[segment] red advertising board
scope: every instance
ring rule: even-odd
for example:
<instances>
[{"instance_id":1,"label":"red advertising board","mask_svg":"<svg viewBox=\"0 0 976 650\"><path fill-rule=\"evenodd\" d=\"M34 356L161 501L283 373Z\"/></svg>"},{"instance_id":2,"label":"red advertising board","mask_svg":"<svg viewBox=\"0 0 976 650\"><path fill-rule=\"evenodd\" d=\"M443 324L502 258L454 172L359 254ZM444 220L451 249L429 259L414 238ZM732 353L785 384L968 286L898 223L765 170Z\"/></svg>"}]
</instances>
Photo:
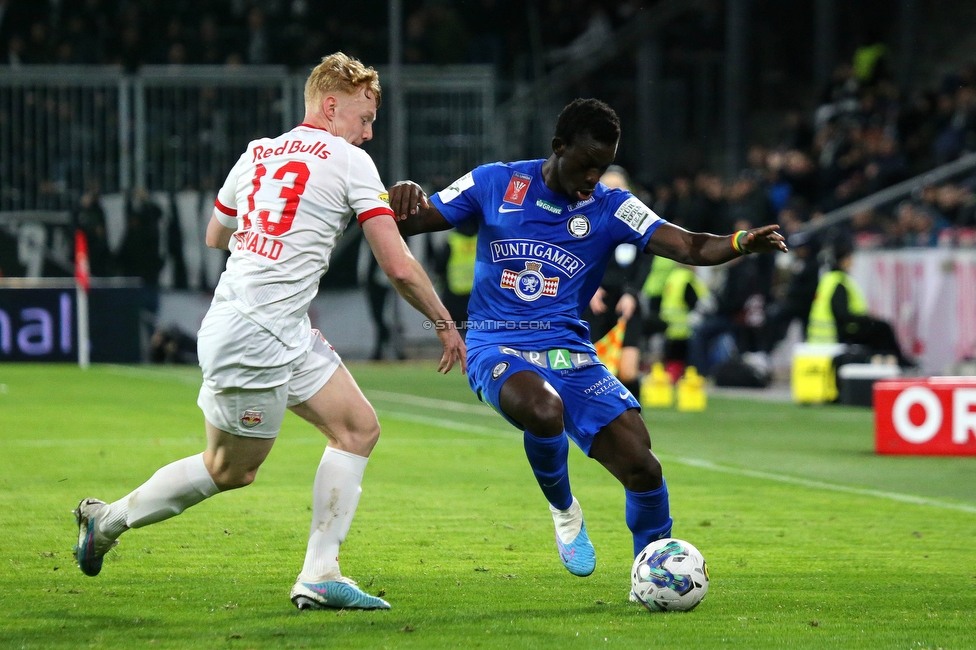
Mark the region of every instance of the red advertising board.
<instances>
[{"instance_id":1,"label":"red advertising board","mask_svg":"<svg viewBox=\"0 0 976 650\"><path fill-rule=\"evenodd\" d=\"M907 380L902 379L879 381L874 384L875 437L876 453L906 455L976 455L976 377L932 377Z\"/></svg>"}]
</instances>

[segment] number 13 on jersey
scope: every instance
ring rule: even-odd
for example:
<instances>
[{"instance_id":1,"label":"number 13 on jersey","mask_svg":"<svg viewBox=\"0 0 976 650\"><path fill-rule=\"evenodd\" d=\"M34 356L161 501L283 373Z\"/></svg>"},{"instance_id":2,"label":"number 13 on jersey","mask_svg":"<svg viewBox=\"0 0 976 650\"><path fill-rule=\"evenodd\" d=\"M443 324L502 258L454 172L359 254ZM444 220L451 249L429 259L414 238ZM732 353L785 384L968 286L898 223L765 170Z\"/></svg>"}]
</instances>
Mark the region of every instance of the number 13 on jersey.
<instances>
[{"instance_id":1,"label":"number 13 on jersey","mask_svg":"<svg viewBox=\"0 0 976 650\"><path fill-rule=\"evenodd\" d=\"M267 167L262 163L257 163L252 181L252 190L248 197L248 211L243 217L244 231L252 230L252 217L256 217L261 232L268 235L279 236L288 232L291 228L310 174L308 167L303 161L290 161L277 168L272 177L274 180L281 181L278 197L286 202L280 211L264 210L256 211L256 196L262 188L262 180L268 173ZM269 189L273 189L280 184L269 183Z\"/></svg>"}]
</instances>

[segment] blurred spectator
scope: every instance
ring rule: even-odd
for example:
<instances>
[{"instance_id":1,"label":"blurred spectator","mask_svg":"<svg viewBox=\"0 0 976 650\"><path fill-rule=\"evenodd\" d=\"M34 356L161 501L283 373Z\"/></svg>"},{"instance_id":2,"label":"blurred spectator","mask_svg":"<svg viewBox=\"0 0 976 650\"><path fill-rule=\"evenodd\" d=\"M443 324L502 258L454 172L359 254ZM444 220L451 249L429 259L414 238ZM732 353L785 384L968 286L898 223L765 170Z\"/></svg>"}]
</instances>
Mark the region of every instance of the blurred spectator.
<instances>
[{"instance_id":1,"label":"blurred spectator","mask_svg":"<svg viewBox=\"0 0 976 650\"><path fill-rule=\"evenodd\" d=\"M260 7L255 6L250 9L247 18L247 40L245 49L247 63L252 64L266 64L271 62L271 56L272 46L270 32L267 27L265 15Z\"/></svg>"},{"instance_id":2,"label":"blurred spectator","mask_svg":"<svg viewBox=\"0 0 976 650\"><path fill-rule=\"evenodd\" d=\"M903 355L892 327L887 322L871 317L868 313L867 303L860 289L849 274L853 250L849 242L842 238L826 250L829 258L831 271L821 278L817 287L816 296L811 308L807 333L807 341L813 343L841 343L862 345L868 348L871 354L893 355L902 367L915 367L915 363Z\"/></svg>"},{"instance_id":3,"label":"blurred spectator","mask_svg":"<svg viewBox=\"0 0 976 650\"><path fill-rule=\"evenodd\" d=\"M365 288L366 297L375 332L374 345L370 359L377 361L385 359L402 359L407 358L402 348L402 324L399 319L399 313L395 305L396 294L386 275L381 269L364 237L360 246L357 265L357 278L361 286Z\"/></svg>"},{"instance_id":4,"label":"blurred spectator","mask_svg":"<svg viewBox=\"0 0 976 650\"><path fill-rule=\"evenodd\" d=\"M77 225L84 233L86 237L89 251L90 274L95 277L107 277L115 274L115 264L108 243L104 211L101 206L97 184L92 187L81 197L77 214Z\"/></svg>"},{"instance_id":5,"label":"blurred spectator","mask_svg":"<svg viewBox=\"0 0 976 650\"><path fill-rule=\"evenodd\" d=\"M422 6L410 15L407 20L406 31L407 43L405 47L405 61L412 63L426 63L443 64L464 63L468 50L468 38L467 29L457 10L444 0L425 0Z\"/></svg>"},{"instance_id":6,"label":"blurred spectator","mask_svg":"<svg viewBox=\"0 0 976 650\"><path fill-rule=\"evenodd\" d=\"M772 223L772 208L766 195L760 188L754 172L744 170L730 186L727 193L728 199L725 220L729 222L741 222L749 224L748 229ZM713 230L710 232L727 232L724 230Z\"/></svg>"},{"instance_id":7,"label":"blurred spectator","mask_svg":"<svg viewBox=\"0 0 976 650\"><path fill-rule=\"evenodd\" d=\"M160 255L160 222L162 218L162 211L149 197L145 191L137 190L131 198L127 206L127 218L126 231L117 259L120 275L141 278L147 286L154 287L158 285L159 274L164 262Z\"/></svg>"},{"instance_id":8,"label":"blurred spectator","mask_svg":"<svg viewBox=\"0 0 976 650\"><path fill-rule=\"evenodd\" d=\"M676 382L682 375L688 362L688 343L693 331L702 324L703 314L709 305L710 293L706 285L698 276L694 267L677 265L672 268L665 281L660 302L660 318L666 324L663 360L665 368L672 380Z\"/></svg>"},{"instance_id":9,"label":"blurred spectator","mask_svg":"<svg viewBox=\"0 0 976 650\"><path fill-rule=\"evenodd\" d=\"M736 341L738 352L761 350L764 321L765 288L769 285L768 270L760 263L759 256L742 256L728 263L724 269L726 277L716 292L714 308L694 331L689 342L688 364L694 366L704 375L710 374L712 364L711 348L715 341L728 334ZM737 229L742 229L743 224L736 224Z\"/></svg>"},{"instance_id":10,"label":"blurred spectator","mask_svg":"<svg viewBox=\"0 0 976 650\"><path fill-rule=\"evenodd\" d=\"M150 342L150 359L152 363L167 364L183 364L194 365L198 363L196 339L175 325L171 325L157 330L152 335Z\"/></svg>"},{"instance_id":11,"label":"blurred spectator","mask_svg":"<svg viewBox=\"0 0 976 650\"><path fill-rule=\"evenodd\" d=\"M589 323L591 341L595 343L608 334L622 319L625 323L618 368L615 373L625 387L635 394L639 394L639 380L640 348L644 334L644 321L639 299L639 295L647 280L654 257L642 253L633 244L625 243L617 246L609 260L599 287L590 300L582 318ZM609 187L637 191L633 186L625 169L617 165L611 165L599 180Z\"/></svg>"},{"instance_id":12,"label":"blurred spectator","mask_svg":"<svg viewBox=\"0 0 976 650\"><path fill-rule=\"evenodd\" d=\"M893 239L892 243L897 246L914 247L929 247L938 245L940 233L950 225L944 217L928 206L911 201L905 201L898 205L897 214L897 221L892 231Z\"/></svg>"},{"instance_id":13,"label":"blurred spectator","mask_svg":"<svg viewBox=\"0 0 976 650\"><path fill-rule=\"evenodd\" d=\"M803 331L806 332L810 310L815 294L819 278L819 263L818 259L819 245L816 238L809 237L796 244L791 244L790 252L783 256L777 256L777 260L783 260L780 264L785 266L787 279L772 289L772 300L765 310L766 325L763 349L769 354L785 338L792 323L798 319L802 324ZM788 237L796 232L804 221L805 204L795 201L780 213L778 220L782 228L782 232Z\"/></svg>"}]
</instances>

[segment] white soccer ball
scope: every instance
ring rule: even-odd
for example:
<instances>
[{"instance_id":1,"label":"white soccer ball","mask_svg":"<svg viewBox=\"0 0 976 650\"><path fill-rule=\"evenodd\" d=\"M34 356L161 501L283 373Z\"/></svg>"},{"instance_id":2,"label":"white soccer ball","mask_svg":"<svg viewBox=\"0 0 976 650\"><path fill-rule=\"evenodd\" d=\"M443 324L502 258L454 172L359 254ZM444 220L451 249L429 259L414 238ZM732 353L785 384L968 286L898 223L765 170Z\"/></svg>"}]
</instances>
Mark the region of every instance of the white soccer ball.
<instances>
[{"instance_id":1,"label":"white soccer ball","mask_svg":"<svg viewBox=\"0 0 976 650\"><path fill-rule=\"evenodd\" d=\"M700 603L708 590L709 576L706 562L703 556L692 544L679 539L665 538L650 543L637 555L632 570L632 590L638 601L651 611L690 611Z\"/></svg>"}]
</instances>

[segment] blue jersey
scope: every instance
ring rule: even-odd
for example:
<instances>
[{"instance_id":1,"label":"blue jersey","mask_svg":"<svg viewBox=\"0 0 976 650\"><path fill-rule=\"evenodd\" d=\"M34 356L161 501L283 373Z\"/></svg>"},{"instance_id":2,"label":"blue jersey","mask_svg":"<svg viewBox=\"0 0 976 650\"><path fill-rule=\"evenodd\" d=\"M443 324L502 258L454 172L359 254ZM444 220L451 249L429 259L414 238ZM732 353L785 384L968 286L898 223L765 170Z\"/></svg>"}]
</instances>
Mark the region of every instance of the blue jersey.
<instances>
[{"instance_id":1,"label":"blue jersey","mask_svg":"<svg viewBox=\"0 0 976 650\"><path fill-rule=\"evenodd\" d=\"M457 227L472 219L478 221L478 238L473 289L468 306L469 320L466 342L471 349L487 346L509 346L522 350L544 350L559 348L575 351L593 351L587 326L580 316L599 285L610 256L618 244L633 243L642 252L652 234L664 221L629 192L599 185L585 202L551 191L544 183L541 160L481 165L432 197L431 201L448 222Z\"/></svg>"}]
</instances>

